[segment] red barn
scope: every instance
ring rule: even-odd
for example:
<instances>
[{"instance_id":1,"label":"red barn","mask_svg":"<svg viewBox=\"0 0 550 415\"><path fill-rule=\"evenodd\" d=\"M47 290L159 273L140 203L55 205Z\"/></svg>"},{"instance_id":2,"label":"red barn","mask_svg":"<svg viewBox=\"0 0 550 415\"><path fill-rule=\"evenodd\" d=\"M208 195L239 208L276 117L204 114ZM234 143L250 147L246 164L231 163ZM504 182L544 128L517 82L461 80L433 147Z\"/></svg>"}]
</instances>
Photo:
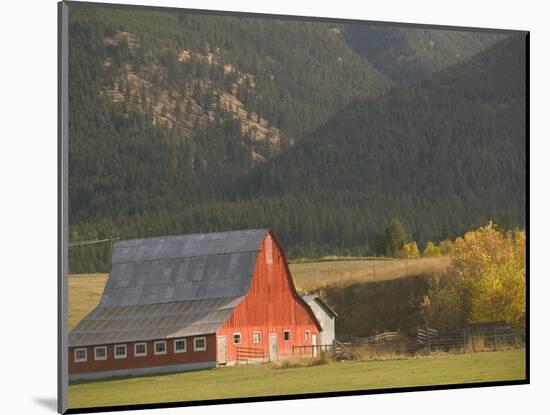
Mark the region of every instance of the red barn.
<instances>
[{"instance_id":1,"label":"red barn","mask_svg":"<svg viewBox=\"0 0 550 415\"><path fill-rule=\"evenodd\" d=\"M217 365L233 364L237 361L272 361L291 355L293 346L319 345L321 328L311 309L296 292L283 250L268 229L238 231L129 240L116 242L113 247L111 271L100 302L69 334L69 376L71 380L147 374L211 368Z\"/></svg>"}]
</instances>

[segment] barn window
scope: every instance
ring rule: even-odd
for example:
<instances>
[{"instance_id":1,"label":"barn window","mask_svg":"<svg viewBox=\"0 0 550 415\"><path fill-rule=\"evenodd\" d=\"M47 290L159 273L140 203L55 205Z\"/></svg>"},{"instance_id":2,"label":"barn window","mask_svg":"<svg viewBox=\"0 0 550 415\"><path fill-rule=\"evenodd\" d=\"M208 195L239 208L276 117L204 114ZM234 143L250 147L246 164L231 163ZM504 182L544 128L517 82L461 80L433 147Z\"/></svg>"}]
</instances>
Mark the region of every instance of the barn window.
<instances>
[{"instance_id":1,"label":"barn window","mask_svg":"<svg viewBox=\"0 0 550 415\"><path fill-rule=\"evenodd\" d=\"M287 341L291 339L291 334L290 330L284 330L284 337L283 337L285 341Z\"/></svg>"},{"instance_id":2,"label":"barn window","mask_svg":"<svg viewBox=\"0 0 550 415\"><path fill-rule=\"evenodd\" d=\"M126 358L127 356L127 348L126 344L123 344L119 345L115 345L114 350L115 351L114 355L115 359Z\"/></svg>"},{"instance_id":3,"label":"barn window","mask_svg":"<svg viewBox=\"0 0 550 415\"><path fill-rule=\"evenodd\" d=\"M135 343L134 346L134 356L140 357L141 356L146 356L147 354L147 344L145 343Z\"/></svg>"},{"instance_id":4,"label":"barn window","mask_svg":"<svg viewBox=\"0 0 550 415\"><path fill-rule=\"evenodd\" d=\"M204 337L197 337L193 339L194 341L193 347L194 351L205 351L206 349L206 338Z\"/></svg>"},{"instance_id":5,"label":"barn window","mask_svg":"<svg viewBox=\"0 0 550 415\"><path fill-rule=\"evenodd\" d=\"M174 342L174 351L175 353L179 353L186 352L186 339L175 339Z\"/></svg>"},{"instance_id":6,"label":"barn window","mask_svg":"<svg viewBox=\"0 0 550 415\"><path fill-rule=\"evenodd\" d=\"M241 333L233 333L233 344L241 344Z\"/></svg>"},{"instance_id":7,"label":"barn window","mask_svg":"<svg viewBox=\"0 0 550 415\"><path fill-rule=\"evenodd\" d=\"M167 348L166 341L158 341L154 343L154 354L157 355L163 355L167 353Z\"/></svg>"},{"instance_id":8,"label":"barn window","mask_svg":"<svg viewBox=\"0 0 550 415\"><path fill-rule=\"evenodd\" d=\"M305 342L308 343L310 342L310 331L308 330L306 331L305 332Z\"/></svg>"},{"instance_id":9,"label":"barn window","mask_svg":"<svg viewBox=\"0 0 550 415\"><path fill-rule=\"evenodd\" d=\"M261 343L261 333L259 332L253 332L253 343L257 344Z\"/></svg>"},{"instance_id":10,"label":"barn window","mask_svg":"<svg viewBox=\"0 0 550 415\"><path fill-rule=\"evenodd\" d=\"M107 358L107 347L105 346L98 346L94 348L94 360L106 360Z\"/></svg>"},{"instance_id":11,"label":"barn window","mask_svg":"<svg viewBox=\"0 0 550 415\"><path fill-rule=\"evenodd\" d=\"M78 348L74 350L74 361L77 362L86 362L87 360L87 349L85 348Z\"/></svg>"},{"instance_id":12,"label":"barn window","mask_svg":"<svg viewBox=\"0 0 550 415\"><path fill-rule=\"evenodd\" d=\"M273 247L271 235L266 238L265 244L266 254L266 263L269 265L273 264Z\"/></svg>"}]
</instances>

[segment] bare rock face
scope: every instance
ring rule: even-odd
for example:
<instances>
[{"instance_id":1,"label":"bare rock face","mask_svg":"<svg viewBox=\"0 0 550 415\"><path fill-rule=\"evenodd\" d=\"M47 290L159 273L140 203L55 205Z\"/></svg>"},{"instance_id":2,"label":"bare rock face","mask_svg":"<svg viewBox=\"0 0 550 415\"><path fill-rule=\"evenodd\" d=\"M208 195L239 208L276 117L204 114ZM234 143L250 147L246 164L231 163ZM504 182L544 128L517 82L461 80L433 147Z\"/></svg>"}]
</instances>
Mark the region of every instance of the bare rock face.
<instances>
[{"instance_id":1,"label":"bare rock face","mask_svg":"<svg viewBox=\"0 0 550 415\"><path fill-rule=\"evenodd\" d=\"M248 110L246 105L239 99L239 95L254 95L258 79L254 74L239 72L232 63L224 62L223 54L220 48L210 48L207 54L184 49L177 54L176 60L179 65L184 65L189 62L218 67L225 76L230 76L233 81L225 88L214 82L207 75L184 80L178 85L170 85L166 82L167 70L163 65L150 58L143 59L143 51L137 37L130 33L118 31L113 35L104 38L103 42L107 52L103 65L105 71L112 71L114 59L121 59L114 53L108 53L115 47L125 50L125 56L111 85L104 87L102 92L116 103L125 103L151 115L153 123L169 129L177 129L181 140L186 140L211 123L222 123L229 118L239 122L241 132L247 145L251 147L250 158L253 163L262 162L281 150L281 132L272 123L255 112ZM293 143L294 139L289 137L287 141ZM200 99L206 95L208 99Z\"/></svg>"}]
</instances>

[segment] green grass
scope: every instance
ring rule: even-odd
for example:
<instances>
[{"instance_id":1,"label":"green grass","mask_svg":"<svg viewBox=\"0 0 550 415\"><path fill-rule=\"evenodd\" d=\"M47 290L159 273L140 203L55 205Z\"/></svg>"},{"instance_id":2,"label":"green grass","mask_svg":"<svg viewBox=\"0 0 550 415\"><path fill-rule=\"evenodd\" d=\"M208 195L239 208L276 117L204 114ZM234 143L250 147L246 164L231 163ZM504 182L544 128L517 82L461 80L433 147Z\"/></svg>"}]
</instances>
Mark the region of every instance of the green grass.
<instances>
[{"instance_id":1,"label":"green grass","mask_svg":"<svg viewBox=\"0 0 550 415\"><path fill-rule=\"evenodd\" d=\"M363 361L332 363L316 366L278 369L268 365L242 366L158 376L143 377L75 384L69 386L69 408L76 408L100 406L199 400L324 392L467 383L494 381L516 380L525 379L525 349L517 349L504 351L441 355L429 357L382 361Z\"/></svg>"}]
</instances>

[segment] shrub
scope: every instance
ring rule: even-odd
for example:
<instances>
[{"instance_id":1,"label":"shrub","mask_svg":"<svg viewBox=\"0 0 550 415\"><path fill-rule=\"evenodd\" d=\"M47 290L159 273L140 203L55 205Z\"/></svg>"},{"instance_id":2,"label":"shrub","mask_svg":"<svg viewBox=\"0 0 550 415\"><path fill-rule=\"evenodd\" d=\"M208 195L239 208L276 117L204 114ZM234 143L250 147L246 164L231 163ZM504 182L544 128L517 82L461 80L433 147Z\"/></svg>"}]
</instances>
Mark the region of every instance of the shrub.
<instances>
[{"instance_id":1,"label":"shrub","mask_svg":"<svg viewBox=\"0 0 550 415\"><path fill-rule=\"evenodd\" d=\"M273 367L279 369L286 369L291 368L304 367L315 366L329 363L331 360L331 356L326 352L321 351L319 355L315 357L291 356L287 358L282 359L272 363Z\"/></svg>"}]
</instances>

